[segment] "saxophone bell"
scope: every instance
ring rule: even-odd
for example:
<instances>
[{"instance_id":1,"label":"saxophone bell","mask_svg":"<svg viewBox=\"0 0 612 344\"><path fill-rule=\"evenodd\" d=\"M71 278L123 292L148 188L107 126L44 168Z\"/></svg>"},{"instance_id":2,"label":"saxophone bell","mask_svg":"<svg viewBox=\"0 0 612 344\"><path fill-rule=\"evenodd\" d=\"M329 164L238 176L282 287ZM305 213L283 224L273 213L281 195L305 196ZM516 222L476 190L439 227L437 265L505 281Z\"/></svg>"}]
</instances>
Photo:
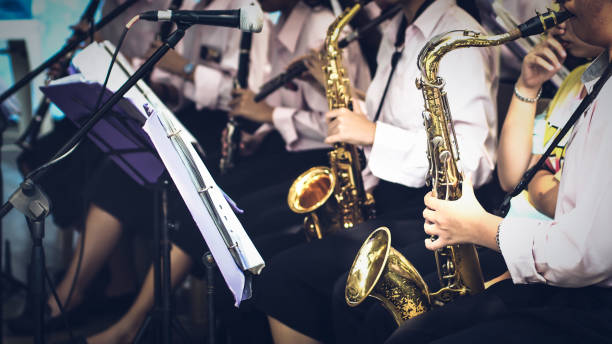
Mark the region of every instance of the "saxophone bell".
<instances>
[{"instance_id":1,"label":"saxophone bell","mask_svg":"<svg viewBox=\"0 0 612 344\"><path fill-rule=\"evenodd\" d=\"M380 227L370 234L361 247L353 263L346 283L345 296L348 306L355 307L362 303L369 296L377 298L392 315L398 325L406 319L419 315L429 310L432 306L427 285L417 270L408 260L391 246L391 236L388 228Z\"/></svg>"}]
</instances>

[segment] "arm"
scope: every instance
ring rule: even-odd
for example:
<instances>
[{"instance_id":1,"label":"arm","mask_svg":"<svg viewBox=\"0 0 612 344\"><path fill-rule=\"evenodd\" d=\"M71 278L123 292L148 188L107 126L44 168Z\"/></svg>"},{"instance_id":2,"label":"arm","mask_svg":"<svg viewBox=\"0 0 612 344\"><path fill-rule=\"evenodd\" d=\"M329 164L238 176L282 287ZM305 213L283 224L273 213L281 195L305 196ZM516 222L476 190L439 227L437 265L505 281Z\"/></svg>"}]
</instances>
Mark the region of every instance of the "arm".
<instances>
[{"instance_id":1,"label":"arm","mask_svg":"<svg viewBox=\"0 0 612 344\"><path fill-rule=\"evenodd\" d=\"M612 241L609 231L610 205L612 201L612 195L609 191L612 186L612 181L609 176L609 161L604 158L596 161L580 161L589 164L588 168L574 164L573 169L582 169L571 176L564 176L565 183L580 183L579 177L593 182L581 183L580 195L575 198L575 207L553 221L541 221L523 218L501 218L488 213L483 209L475 198L469 177L463 184L463 195L458 201L448 201L438 200L429 193L425 198L426 208L423 213L426 223L424 227L426 234L439 236L437 241L425 240L426 247L431 250L458 243L472 243L496 250L501 250L514 283L543 283L564 287L581 287L596 284L612 276L612 260L608 259ZM594 148L593 156L599 156L611 148L609 143ZM496 238L498 227L500 248L496 245Z\"/></svg>"},{"instance_id":2,"label":"arm","mask_svg":"<svg viewBox=\"0 0 612 344\"><path fill-rule=\"evenodd\" d=\"M510 191L518 182L529 166L534 163L532 156L532 138L537 102L530 103L521 100L513 95L502 129L498 149L498 173L501 186L506 191ZM567 54L560 43L551 36L533 49L523 60L521 74L515 86L520 95L529 98L535 98L544 83L558 72Z\"/></svg>"},{"instance_id":3,"label":"arm","mask_svg":"<svg viewBox=\"0 0 612 344\"><path fill-rule=\"evenodd\" d=\"M529 197L537 210L551 218L554 218L560 181L548 170L539 170L536 174L531 182L529 183L528 188Z\"/></svg>"}]
</instances>

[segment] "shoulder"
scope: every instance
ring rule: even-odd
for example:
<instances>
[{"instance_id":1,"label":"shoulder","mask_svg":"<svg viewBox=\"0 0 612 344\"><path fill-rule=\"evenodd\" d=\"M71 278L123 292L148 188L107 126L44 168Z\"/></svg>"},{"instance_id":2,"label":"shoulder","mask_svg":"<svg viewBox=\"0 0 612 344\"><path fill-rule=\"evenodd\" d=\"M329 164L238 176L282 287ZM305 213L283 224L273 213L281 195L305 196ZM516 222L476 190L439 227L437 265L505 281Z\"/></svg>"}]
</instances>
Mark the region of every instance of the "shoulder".
<instances>
[{"instance_id":1,"label":"shoulder","mask_svg":"<svg viewBox=\"0 0 612 344\"><path fill-rule=\"evenodd\" d=\"M552 115L558 107L565 103L565 101L577 95L582 89L582 82L581 78L584 72L588 66L588 64L585 64L574 69L570 73L564 80L555 94L549 105L547 113L547 118L551 117Z\"/></svg>"},{"instance_id":2,"label":"shoulder","mask_svg":"<svg viewBox=\"0 0 612 344\"><path fill-rule=\"evenodd\" d=\"M324 7L320 6L315 6L317 7L311 8L304 26L304 29L310 31L314 31L319 33L323 33L323 37L324 36L329 26L334 20L335 18L332 12L328 9Z\"/></svg>"},{"instance_id":3,"label":"shoulder","mask_svg":"<svg viewBox=\"0 0 612 344\"><path fill-rule=\"evenodd\" d=\"M335 18L331 11L326 8L319 6L312 8L309 11L301 29L300 40L307 42L322 42L326 36L329 25L333 22Z\"/></svg>"}]
</instances>

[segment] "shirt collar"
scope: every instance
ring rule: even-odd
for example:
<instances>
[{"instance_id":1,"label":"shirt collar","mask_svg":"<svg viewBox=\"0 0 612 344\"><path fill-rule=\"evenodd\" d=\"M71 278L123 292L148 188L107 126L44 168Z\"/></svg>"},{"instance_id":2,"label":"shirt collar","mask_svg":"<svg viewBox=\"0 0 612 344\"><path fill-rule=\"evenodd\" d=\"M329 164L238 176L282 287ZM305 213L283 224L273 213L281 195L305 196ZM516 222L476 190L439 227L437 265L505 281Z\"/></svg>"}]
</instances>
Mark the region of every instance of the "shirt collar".
<instances>
[{"instance_id":1,"label":"shirt collar","mask_svg":"<svg viewBox=\"0 0 612 344\"><path fill-rule=\"evenodd\" d=\"M305 4L299 1L295 6L288 17L279 24L280 26L278 30L277 38L291 53L295 52L300 32L306 20L311 12L311 8Z\"/></svg>"},{"instance_id":2,"label":"shirt collar","mask_svg":"<svg viewBox=\"0 0 612 344\"><path fill-rule=\"evenodd\" d=\"M448 9L456 4L456 0L436 0L428 6L418 18L414 21L412 25L419 29L425 38L431 37L432 33L437 25Z\"/></svg>"},{"instance_id":3,"label":"shirt collar","mask_svg":"<svg viewBox=\"0 0 612 344\"><path fill-rule=\"evenodd\" d=\"M425 39L431 36L434 29L443 16L451 6L456 5L456 0L436 0L428 6L414 22L407 27L407 32L414 27L420 31ZM399 28L403 14L403 12L401 11L385 29L386 34L384 36L391 40L395 40L396 34Z\"/></svg>"},{"instance_id":4,"label":"shirt collar","mask_svg":"<svg viewBox=\"0 0 612 344\"><path fill-rule=\"evenodd\" d=\"M597 57L587 68L583 74L581 80L584 85L589 93L591 93L596 82L603 74L607 67L609 63L609 53L606 49L602 54Z\"/></svg>"}]
</instances>

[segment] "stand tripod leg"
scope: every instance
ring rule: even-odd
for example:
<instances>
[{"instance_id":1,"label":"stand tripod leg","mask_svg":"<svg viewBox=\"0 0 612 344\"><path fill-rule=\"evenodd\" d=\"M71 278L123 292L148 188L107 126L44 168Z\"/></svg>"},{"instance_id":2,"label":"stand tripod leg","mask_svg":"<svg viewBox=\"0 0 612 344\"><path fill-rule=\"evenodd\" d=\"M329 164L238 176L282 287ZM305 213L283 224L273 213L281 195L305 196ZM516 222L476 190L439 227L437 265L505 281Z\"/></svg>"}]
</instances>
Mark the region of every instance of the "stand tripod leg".
<instances>
[{"instance_id":1,"label":"stand tripod leg","mask_svg":"<svg viewBox=\"0 0 612 344\"><path fill-rule=\"evenodd\" d=\"M44 343L44 291L45 287L44 280L44 259L42 243L44 236L44 218L41 220L28 220L28 224L30 228L32 239L31 266L31 276L30 295L32 298L34 307L33 311L34 331L34 344L40 344Z\"/></svg>"},{"instance_id":2,"label":"stand tripod leg","mask_svg":"<svg viewBox=\"0 0 612 344\"><path fill-rule=\"evenodd\" d=\"M161 210L162 216L161 220L160 245L162 267L161 276L161 312L160 316L161 320L161 340L163 344L171 344L171 282L170 259L170 242L168 234L168 180L162 180L161 201Z\"/></svg>"},{"instance_id":3,"label":"stand tripod leg","mask_svg":"<svg viewBox=\"0 0 612 344\"><path fill-rule=\"evenodd\" d=\"M214 344L216 341L216 325L215 306L214 302L215 288L215 282L216 264L212 255L209 251L204 256L204 262L206 267L207 281L207 292L208 314L208 335L209 339L208 344Z\"/></svg>"},{"instance_id":4,"label":"stand tripod leg","mask_svg":"<svg viewBox=\"0 0 612 344\"><path fill-rule=\"evenodd\" d=\"M182 343L192 343L192 341L190 337L187 332L181 324L176 318L172 318L172 326L181 339Z\"/></svg>"},{"instance_id":5,"label":"stand tripod leg","mask_svg":"<svg viewBox=\"0 0 612 344\"><path fill-rule=\"evenodd\" d=\"M144 336L148 329L151 323L153 315L149 314L148 314L142 324L134 340L134 343L142 343L144 339Z\"/></svg>"},{"instance_id":6,"label":"stand tripod leg","mask_svg":"<svg viewBox=\"0 0 612 344\"><path fill-rule=\"evenodd\" d=\"M171 290L170 243L168 232L169 228L168 221L168 193L169 181L163 180L159 183L157 192L155 194L155 208L154 212L159 215L154 217L154 230L153 237L155 249L153 268L154 268L154 307L143 323L133 343L144 343L145 335L148 330L153 330L154 343L171 344L172 327L176 326L177 320L172 318L171 307Z\"/></svg>"}]
</instances>

